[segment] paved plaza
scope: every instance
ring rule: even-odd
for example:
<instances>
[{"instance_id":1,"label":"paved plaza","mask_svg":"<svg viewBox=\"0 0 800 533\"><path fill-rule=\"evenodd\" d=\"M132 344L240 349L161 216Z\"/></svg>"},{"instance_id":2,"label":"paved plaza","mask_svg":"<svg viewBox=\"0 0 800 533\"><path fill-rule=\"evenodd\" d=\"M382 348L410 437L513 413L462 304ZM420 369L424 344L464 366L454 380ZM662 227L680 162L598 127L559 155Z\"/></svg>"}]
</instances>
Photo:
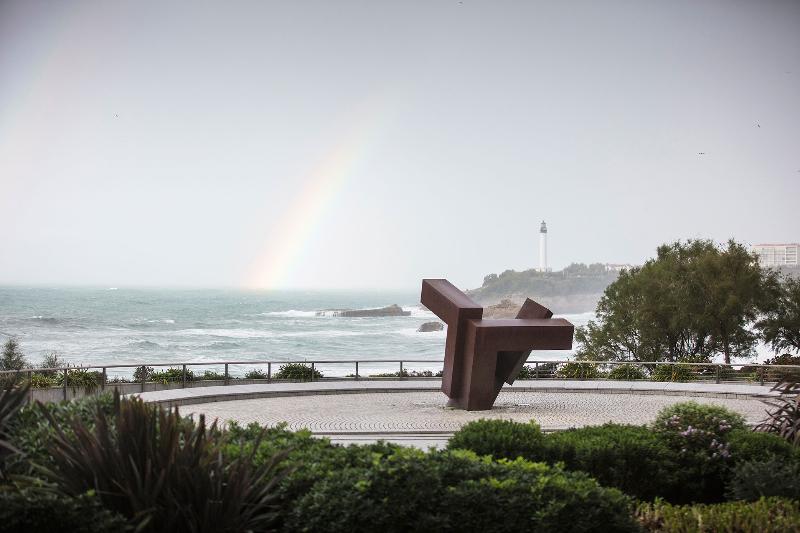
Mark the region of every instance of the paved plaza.
<instances>
[{"instance_id":1,"label":"paved plaza","mask_svg":"<svg viewBox=\"0 0 800 533\"><path fill-rule=\"evenodd\" d=\"M371 442L380 439L422 447L444 445L449 436L467 422L484 418L510 419L523 422L535 419L546 431L601 424L607 422L642 424L650 423L662 408L683 401L692 400L701 403L724 406L740 413L752 424L763 418L765 406L759 398L737 395L729 397L668 395L650 391L609 393L605 392L503 390L491 411L465 411L448 408L444 394L436 391L406 391L386 392L362 392L311 394L224 401L186 405L180 409L183 414L205 414L208 418L272 426L285 422L288 428L294 430L306 428L319 436L325 436L338 443Z\"/></svg>"}]
</instances>

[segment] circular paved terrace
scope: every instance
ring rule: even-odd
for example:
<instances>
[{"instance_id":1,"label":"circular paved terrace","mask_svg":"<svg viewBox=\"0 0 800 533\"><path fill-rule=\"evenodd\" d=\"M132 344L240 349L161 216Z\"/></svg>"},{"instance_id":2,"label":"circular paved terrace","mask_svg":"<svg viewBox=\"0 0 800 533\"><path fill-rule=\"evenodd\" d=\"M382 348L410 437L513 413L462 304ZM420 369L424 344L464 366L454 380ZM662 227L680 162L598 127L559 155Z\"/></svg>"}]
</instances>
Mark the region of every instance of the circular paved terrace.
<instances>
[{"instance_id":1,"label":"circular paved terrace","mask_svg":"<svg viewBox=\"0 0 800 533\"><path fill-rule=\"evenodd\" d=\"M763 418L765 406L758 398L740 396L733 398L698 396L665 395L649 393L609 393L575 391L543 392L504 390L499 396L492 411L465 411L448 408L444 394L434 391L376 392L272 397L194 404L181 407L182 414L204 415L209 418L246 424L256 422L270 427L284 422L293 430L307 428L316 435L328 437L339 443L367 442L381 439L421 446L440 446L465 423L482 418L497 418L521 421L536 420L545 431L600 424L607 422L642 424L650 423L662 408L683 401L692 400L701 403L724 406L740 413L752 424Z\"/></svg>"}]
</instances>

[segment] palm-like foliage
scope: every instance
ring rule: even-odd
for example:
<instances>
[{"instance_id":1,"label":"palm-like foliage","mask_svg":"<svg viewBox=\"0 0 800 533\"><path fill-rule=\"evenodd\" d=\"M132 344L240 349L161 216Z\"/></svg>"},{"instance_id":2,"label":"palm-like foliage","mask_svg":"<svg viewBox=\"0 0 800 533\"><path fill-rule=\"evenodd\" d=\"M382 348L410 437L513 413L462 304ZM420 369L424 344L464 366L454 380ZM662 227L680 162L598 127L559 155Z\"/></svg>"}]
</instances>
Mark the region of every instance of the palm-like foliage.
<instances>
[{"instance_id":1,"label":"palm-like foliage","mask_svg":"<svg viewBox=\"0 0 800 533\"><path fill-rule=\"evenodd\" d=\"M275 468L283 456L276 455L264 467L254 467L250 453L228 461L222 454L222 441L226 436L217 429L216 421L208 428L202 415L197 423L180 417L177 410L168 411L136 399L122 401L116 394L113 420L109 420L98 410L94 431L78 420L73 420L70 428L75 437L70 437L50 419L58 434L50 448L55 466L46 472L65 492L75 495L94 489L105 506L130 518L141 531L224 531L269 530L275 516L273 504L276 485L283 476Z\"/></svg>"},{"instance_id":2,"label":"palm-like foliage","mask_svg":"<svg viewBox=\"0 0 800 533\"><path fill-rule=\"evenodd\" d=\"M780 391L780 397L764 401L774 409L767 411L767 418L756 426L755 430L777 434L796 446L800 446L800 382L793 380L786 380L775 385L772 390Z\"/></svg>"},{"instance_id":3,"label":"palm-like foliage","mask_svg":"<svg viewBox=\"0 0 800 533\"><path fill-rule=\"evenodd\" d=\"M25 405L29 386L17 388L8 388L0 391L0 479L3 479L3 467L5 459L8 455L14 454L20 452L9 442L10 438L9 429L12 420L21 407Z\"/></svg>"}]
</instances>

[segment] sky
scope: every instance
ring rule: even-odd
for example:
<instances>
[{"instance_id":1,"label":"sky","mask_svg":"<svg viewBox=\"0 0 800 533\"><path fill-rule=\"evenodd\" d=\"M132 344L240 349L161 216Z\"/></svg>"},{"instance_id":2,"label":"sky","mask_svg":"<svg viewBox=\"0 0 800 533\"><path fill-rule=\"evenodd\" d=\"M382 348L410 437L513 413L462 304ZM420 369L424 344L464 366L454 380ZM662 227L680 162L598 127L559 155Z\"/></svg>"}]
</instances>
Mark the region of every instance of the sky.
<instances>
[{"instance_id":1,"label":"sky","mask_svg":"<svg viewBox=\"0 0 800 533\"><path fill-rule=\"evenodd\" d=\"M690 238L735 239L746 244L800 241L800 2L794 0L585 1L254 1L212 2L3 0L0 4L0 284L191 287L411 289L424 277L446 277L463 288L479 287L485 274L538 266L538 224L547 221L549 266L558 269L573 262L643 263L661 243Z\"/></svg>"}]
</instances>

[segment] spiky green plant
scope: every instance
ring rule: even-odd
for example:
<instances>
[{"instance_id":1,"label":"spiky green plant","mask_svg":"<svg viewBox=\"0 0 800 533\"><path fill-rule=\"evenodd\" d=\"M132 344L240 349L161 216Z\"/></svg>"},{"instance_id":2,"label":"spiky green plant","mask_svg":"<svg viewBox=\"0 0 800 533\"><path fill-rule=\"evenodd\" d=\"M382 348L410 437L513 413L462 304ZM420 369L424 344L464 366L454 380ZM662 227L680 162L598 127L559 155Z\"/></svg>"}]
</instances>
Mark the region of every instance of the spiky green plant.
<instances>
[{"instance_id":1,"label":"spiky green plant","mask_svg":"<svg viewBox=\"0 0 800 533\"><path fill-rule=\"evenodd\" d=\"M276 515L273 505L276 485L284 474L275 468L284 455L276 454L265 466L253 467L252 452L227 461L221 451L226 435L217 428L216 421L208 428L202 415L197 422L181 417L176 409L170 411L145 403L139 399L121 400L116 393L112 422L98 410L94 430L90 430L80 420L74 419L69 426L74 437L70 437L50 418L57 434L50 448L54 466L44 472L67 494L77 495L94 490L105 506L126 516L142 531L189 531L193 532L269 530ZM252 449L258 449L258 441Z\"/></svg>"},{"instance_id":2,"label":"spiky green plant","mask_svg":"<svg viewBox=\"0 0 800 533\"><path fill-rule=\"evenodd\" d=\"M800 446L800 382L795 379L781 381L771 389L779 392L780 396L764 401L774 409L767 411L767 418L755 427L755 431L760 431L777 434L795 446Z\"/></svg>"},{"instance_id":3,"label":"spiky green plant","mask_svg":"<svg viewBox=\"0 0 800 533\"><path fill-rule=\"evenodd\" d=\"M29 386L28 384L23 387L15 388L10 387L0 391L0 479L4 478L4 467L7 456L20 452L9 442L11 437L9 433L9 429L12 420L20 409L26 402Z\"/></svg>"}]
</instances>

